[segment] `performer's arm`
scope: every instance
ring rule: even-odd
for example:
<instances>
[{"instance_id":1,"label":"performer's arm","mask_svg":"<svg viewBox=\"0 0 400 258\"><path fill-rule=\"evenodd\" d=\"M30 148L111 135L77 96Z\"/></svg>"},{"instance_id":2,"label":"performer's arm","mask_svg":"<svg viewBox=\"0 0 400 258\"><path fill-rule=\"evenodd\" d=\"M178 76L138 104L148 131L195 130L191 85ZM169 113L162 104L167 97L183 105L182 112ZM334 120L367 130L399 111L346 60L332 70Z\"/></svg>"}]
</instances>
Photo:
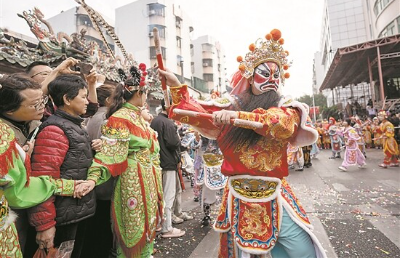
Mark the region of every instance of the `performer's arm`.
<instances>
[{"instance_id":1,"label":"performer's arm","mask_svg":"<svg viewBox=\"0 0 400 258\"><path fill-rule=\"evenodd\" d=\"M219 132L220 130L219 126L214 125L212 119L206 118L190 117L183 115L179 115L174 113L174 109L179 109L198 112L203 113L211 113L218 110L223 109L214 106L210 106L202 105L190 97L187 85L182 85L173 73L169 71L165 71L159 70L159 73L166 78L167 85L169 85L171 94L172 104L169 109L169 117L175 120L179 121L183 123L192 125L198 129L202 129L208 132Z\"/></svg>"},{"instance_id":2,"label":"performer's arm","mask_svg":"<svg viewBox=\"0 0 400 258\"><path fill-rule=\"evenodd\" d=\"M126 170L128 163L127 156L128 158L129 142L130 133L129 130L125 125L125 120L117 117L110 117L107 123L102 128L102 138L103 142L101 151L96 153L91 166L88 171L88 175L87 180L92 180L98 185L104 183L112 176L117 176ZM133 134L132 137L136 137Z\"/></svg>"},{"instance_id":3,"label":"performer's arm","mask_svg":"<svg viewBox=\"0 0 400 258\"><path fill-rule=\"evenodd\" d=\"M261 109L262 108L257 109L252 112L245 112L239 111L237 117L240 119L257 122L264 124L263 128L255 129L257 133L268 137L268 136L276 138L285 139L292 137L295 133L300 123L300 112L294 108L274 107L267 110Z\"/></svg>"}]
</instances>

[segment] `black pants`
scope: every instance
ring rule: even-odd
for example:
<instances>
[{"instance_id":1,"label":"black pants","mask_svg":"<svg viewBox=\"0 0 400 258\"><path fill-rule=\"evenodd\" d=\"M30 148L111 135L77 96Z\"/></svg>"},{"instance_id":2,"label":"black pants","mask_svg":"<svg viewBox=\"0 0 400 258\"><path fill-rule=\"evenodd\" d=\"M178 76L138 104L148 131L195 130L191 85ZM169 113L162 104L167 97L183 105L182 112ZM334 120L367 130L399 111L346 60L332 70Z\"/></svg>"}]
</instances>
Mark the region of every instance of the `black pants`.
<instances>
[{"instance_id":1,"label":"black pants","mask_svg":"<svg viewBox=\"0 0 400 258\"><path fill-rule=\"evenodd\" d=\"M305 146L303 147L302 147L304 159L304 165L305 167L309 167L313 164L311 164L311 160L310 153L312 146Z\"/></svg>"},{"instance_id":2,"label":"black pants","mask_svg":"<svg viewBox=\"0 0 400 258\"><path fill-rule=\"evenodd\" d=\"M84 243L87 225L87 219L76 223L68 224L69 225L56 226L56 233L55 237L54 242L55 247L59 247L61 243L67 241L71 240L75 240L74 245L74 247L71 258L77 258L81 257L81 253Z\"/></svg>"},{"instance_id":3,"label":"black pants","mask_svg":"<svg viewBox=\"0 0 400 258\"><path fill-rule=\"evenodd\" d=\"M113 257L113 234L111 228L111 219L110 215L111 201L109 200L97 200L96 212L94 216L88 219L87 233L86 236L83 249L81 255L82 258L104 258Z\"/></svg>"}]
</instances>

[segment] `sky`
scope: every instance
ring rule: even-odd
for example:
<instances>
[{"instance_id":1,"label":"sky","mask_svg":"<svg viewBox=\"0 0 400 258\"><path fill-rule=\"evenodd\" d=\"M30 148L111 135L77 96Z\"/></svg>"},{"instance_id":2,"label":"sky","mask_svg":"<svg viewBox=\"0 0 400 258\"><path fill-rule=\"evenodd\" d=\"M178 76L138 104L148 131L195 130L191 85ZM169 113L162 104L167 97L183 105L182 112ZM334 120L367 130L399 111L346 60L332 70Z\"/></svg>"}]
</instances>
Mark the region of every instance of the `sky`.
<instances>
[{"instance_id":1,"label":"sky","mask_svg":"<svg viewBox=\"0 0 400 258\"><path fill-rule=\"evenodd\" d=\"M187 15L191 17L194 29L194 38L207 34L212 36L221 43L225 51L227 72L228 77L236 71L238 67L236 56L244 56L248 51L248 46L259 38L262 38L274 28L280 29L285 42L283 47L290 52L289 59L293 63L289 70L290 78L286 80L283 89L283 94L299 97L305 94L312 94L313 63L314 53L320 49L320 36L322 25L323 0L227 0L174 0ZM34 37L25 21L16 15L37 6L47 18L78 5L74 0L0 0L0 27L5 28L30 36ZM115 19L114 9L132 2L135 0L85 0L87 4L96 10L112 19Z\"/></svg>"}]
</instances>

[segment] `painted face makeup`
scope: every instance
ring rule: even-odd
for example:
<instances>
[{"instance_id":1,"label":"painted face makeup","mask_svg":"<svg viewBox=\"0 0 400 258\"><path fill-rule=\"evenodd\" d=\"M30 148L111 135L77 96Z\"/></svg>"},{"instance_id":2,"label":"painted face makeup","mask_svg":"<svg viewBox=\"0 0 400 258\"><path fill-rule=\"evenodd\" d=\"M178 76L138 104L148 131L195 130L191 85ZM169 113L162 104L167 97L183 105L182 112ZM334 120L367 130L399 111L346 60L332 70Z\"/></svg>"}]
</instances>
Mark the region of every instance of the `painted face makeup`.
<instances>
[{"instance_id":1,"label":"painted face makeup","mask_svg":"<svg viewBox=\"0 0 400 258\"><path fill-rule=\"evenodd\" d=\"M254 85L256 89L262 92L265 92L271 90L277 91L279 86L280 80L280 72L279 67L276 63L272 62L267 62L259 65L255 68L254 77Z\"/></svg>"}]
</instances>

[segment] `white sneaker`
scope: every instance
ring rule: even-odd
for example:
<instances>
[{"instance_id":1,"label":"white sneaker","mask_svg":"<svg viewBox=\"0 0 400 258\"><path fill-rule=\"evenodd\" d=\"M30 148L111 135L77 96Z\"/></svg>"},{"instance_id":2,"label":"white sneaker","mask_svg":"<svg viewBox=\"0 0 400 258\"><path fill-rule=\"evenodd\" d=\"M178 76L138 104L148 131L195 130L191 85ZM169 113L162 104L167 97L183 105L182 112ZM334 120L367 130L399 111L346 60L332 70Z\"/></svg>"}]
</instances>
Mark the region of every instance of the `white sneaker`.
<instances>
[{"instance_id":1,"label":"white sneaker","mask_svg":"<svg viewBox=\"0 0 400 258\"><path fill-rule=\"evenodd\" d=\"M347 170L348 169L342 166L341 166L338 168L342 171L346 172Z\"/></svg>"},{"instance_id":2,"label":"white sneaker","mask_svg":"<svg viewBox=\"0 0 400 258\"><path fill-rule=\"evenodd\" d=\"M179 224L184 222L184 219L181 218L175 215L172 215L172 223L175 224Z\"/></svg>"},{"instance_id":3,"label":"white sneaker","mask_svg":"<svg viewBox=\"0 0 400 258\"><path fill-rule=\"evenodd\" d=\"M364 165L358 165L358 168L362 169L365 168L366 164L362 164Z\"/></svg>"},{"instance_id":4,"label":"white sneaker","mask_svg":"<svg viewBox=\"0 0 400 258\"><path fill-rule=\"evenodd\" d=\"M177 218L179 218L185 221L190 220L194 219L192 218L194 217L189 215L185 212L182 212L180 216Z\"/></svg>"}]
</instances>

